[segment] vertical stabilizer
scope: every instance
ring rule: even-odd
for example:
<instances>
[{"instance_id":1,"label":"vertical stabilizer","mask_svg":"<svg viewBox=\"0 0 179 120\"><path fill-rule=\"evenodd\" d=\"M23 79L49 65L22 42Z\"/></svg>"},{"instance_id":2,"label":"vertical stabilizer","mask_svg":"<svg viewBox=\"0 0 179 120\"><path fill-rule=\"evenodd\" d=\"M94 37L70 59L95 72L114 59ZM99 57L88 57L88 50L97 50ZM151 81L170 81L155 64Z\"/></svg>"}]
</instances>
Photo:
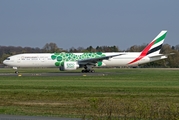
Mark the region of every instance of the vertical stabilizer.
<instances>
[{"instance_id":1,"label":"vertical stabilizer","mask_svg":"<svg viewBox=\"0 0 179 120\"><path fill-rule=\"evenodd\" d=\"M149 55L152 56L159 54L160 51L166 36L167 32L168 31L164 30L160 32L155 38L155 39L150 42L144 49L136 59L135 59L129 63L127 64L131 64L136 62L140 60L144 57Z\"/></svg>"},{"instance_id":2,"label":"vertical stabilizer","mask_svg":"<svg viewBox=\"0 0 179 120\"><path fill-rule=\"evenodd\" d=\"M166 36L167 32L168 31L164 30L162 31L157 35L153 41L151 41L151 44L150 42L142 52L141 54L146 55L154 55L155 53L155 55L160 53L160 51L161 49Z\"/></svg>"}]
</instances>

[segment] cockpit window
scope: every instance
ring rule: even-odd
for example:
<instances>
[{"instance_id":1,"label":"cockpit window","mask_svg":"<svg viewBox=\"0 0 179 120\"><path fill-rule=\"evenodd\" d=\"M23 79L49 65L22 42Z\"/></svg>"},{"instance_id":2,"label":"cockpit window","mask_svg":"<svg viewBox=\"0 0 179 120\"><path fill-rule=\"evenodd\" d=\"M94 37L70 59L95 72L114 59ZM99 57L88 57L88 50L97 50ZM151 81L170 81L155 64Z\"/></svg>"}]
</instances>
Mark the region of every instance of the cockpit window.
<instances>
[{"instance_id":1,"label":"cockpit window","mask_svg":"<svg viewBox=\"0 0 179 120\"><path fill-rule=\"evenodd\" d=\"M6 60L10 60L10 58L6 58Z\"/></svg>"}]
</instances>

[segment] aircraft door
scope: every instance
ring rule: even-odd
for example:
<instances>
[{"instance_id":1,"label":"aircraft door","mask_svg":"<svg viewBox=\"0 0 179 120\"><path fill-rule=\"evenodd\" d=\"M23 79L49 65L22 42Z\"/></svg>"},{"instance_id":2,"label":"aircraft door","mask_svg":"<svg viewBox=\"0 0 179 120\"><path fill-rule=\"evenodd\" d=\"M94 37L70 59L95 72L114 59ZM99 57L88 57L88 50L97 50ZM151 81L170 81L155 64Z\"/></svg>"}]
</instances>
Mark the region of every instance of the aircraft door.
<instances>
[{"instance_id":1,"label":"aircraft door","mask_svg":"<svg viewBox=\"0 0 179 120\"><path fill-rule=\"evenodd\" d=\"M17 59L17 63L20 63L21 61L21 57L18 56L16 59Z\"/></svg>"}]
</instances>

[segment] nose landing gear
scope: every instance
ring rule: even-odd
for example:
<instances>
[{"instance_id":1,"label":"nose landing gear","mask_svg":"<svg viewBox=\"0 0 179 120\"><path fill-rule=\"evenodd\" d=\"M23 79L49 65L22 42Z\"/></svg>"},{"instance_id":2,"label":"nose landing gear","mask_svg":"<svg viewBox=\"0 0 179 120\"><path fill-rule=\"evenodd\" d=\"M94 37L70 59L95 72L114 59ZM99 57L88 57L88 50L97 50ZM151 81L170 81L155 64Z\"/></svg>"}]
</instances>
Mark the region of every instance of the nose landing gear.
<instances>
[{"instance_id":1,"label":"nose landing gear","mask_svg":"<svg viewBox=\"0 0 179 120\"><path fill-rule=\"evenodd\" d=\"M16 74L18 74L19 73L17 67L13 67L13 69L14 69Z\"/></svg>"}]
</instances>

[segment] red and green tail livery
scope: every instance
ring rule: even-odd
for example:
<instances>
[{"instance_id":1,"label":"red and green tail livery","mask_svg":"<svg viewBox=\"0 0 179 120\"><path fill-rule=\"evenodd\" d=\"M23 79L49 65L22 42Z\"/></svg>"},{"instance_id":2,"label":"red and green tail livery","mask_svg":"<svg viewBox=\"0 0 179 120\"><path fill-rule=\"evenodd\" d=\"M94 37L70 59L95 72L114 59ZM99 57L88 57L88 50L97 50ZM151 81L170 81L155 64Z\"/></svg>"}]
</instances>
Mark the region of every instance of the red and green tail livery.
<instances>
[{"instance_id":1,"label":"red and green tail livery","mask_svg":"<svg viewBox=\"0 0 179 120\"><path fill-rule=\"evenodd\" d=\"M140 60L146 56L151 56L159 54L160 51L163 43L166 36L167 32L168 31L164 30L160 32L154 40L149 43L137 58L130 62L128 63L131 64L132 64Z\"/></svg>"}]
</instances>

